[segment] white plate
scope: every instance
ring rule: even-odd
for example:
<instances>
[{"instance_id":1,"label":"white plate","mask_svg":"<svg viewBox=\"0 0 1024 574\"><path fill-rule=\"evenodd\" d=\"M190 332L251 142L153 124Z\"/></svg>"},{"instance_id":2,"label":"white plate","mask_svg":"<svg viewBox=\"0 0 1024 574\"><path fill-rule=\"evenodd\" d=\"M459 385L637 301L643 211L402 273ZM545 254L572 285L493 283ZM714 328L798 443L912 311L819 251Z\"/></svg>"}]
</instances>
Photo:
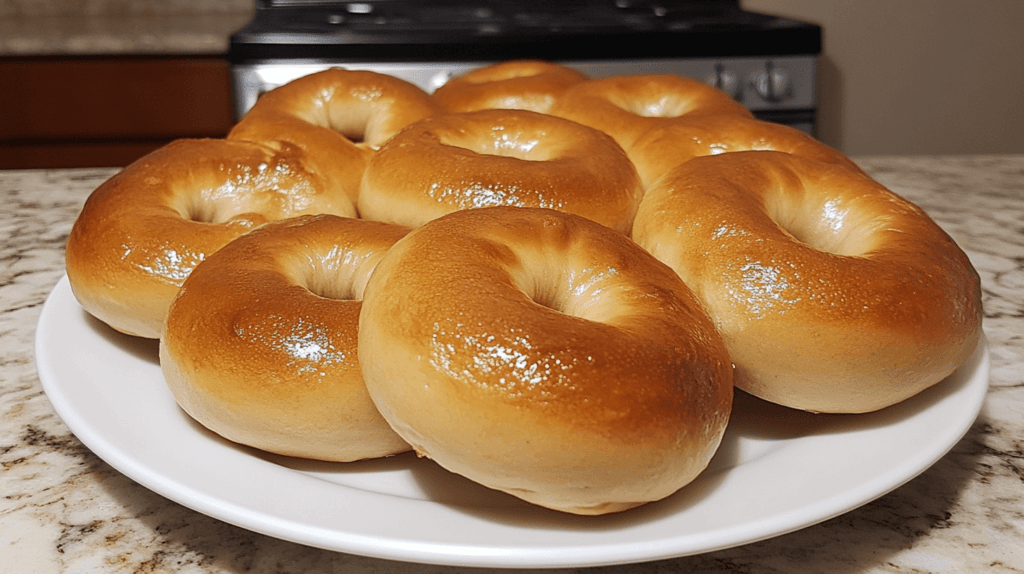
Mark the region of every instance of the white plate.
<instances>
[{"instance_id":1,"label":"white plate","mask_svg":"<svg viewBox=\"0 0 1024 574\"><path fill-rule=\"evenodd\" d=\"M381 558L449 565L505 567L579 567L655 560L727 548L783 534L839 515L886 493L914 477L938 460L963 436L979 412L988 386L988 351L984 340L968 363L941 384L900 405L868 415L814 415L788 410L739 394L727 434L709 469L690 485L665 500L619 514L596 517L578 517L538 508L448 473L428 461L407 455L369 462L342 464L316 463L269 455L224 441L198 425L179 409L165 386L158 363L156 342L121 336L87 315L76 303L65 277L48 297L38 325L36 347L39 380L58 414L85 445L125 475L158 493L202 513L260 533L316 547Z\"/></svg>"}]
</instances>

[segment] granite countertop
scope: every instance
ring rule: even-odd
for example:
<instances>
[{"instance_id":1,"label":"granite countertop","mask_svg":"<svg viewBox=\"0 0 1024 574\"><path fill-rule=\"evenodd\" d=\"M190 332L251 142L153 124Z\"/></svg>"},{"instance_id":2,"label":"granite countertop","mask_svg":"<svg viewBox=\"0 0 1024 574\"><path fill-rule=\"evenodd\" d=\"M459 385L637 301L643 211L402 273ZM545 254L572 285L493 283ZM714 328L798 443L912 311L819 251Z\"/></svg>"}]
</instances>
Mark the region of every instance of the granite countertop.
<instances>
[{"instance_id":1,"label":"granite countertop","mask_svg":"<svg viewBox=\"0 0 1024 574\"><path fill-rule=\"evenodd\" d=\"M157 572L220 573L259 572L467 573L479 570L391 562L315 549L254 533L189 510L131 481L88 450L58 417L39 384L34 361L33 338L44 300L63 274L63 247L70 227L88 193L114 172L108 169L0 172L0 254L0 489L0 572ZM644 564L557 570L561 573L743 572L756 574L807 572L1024 572L1024 273L1024 155L972 157L858 157L859 163L879 180L921 206L939 222L965 250L980 273L984 287L985 329L991 351L990 387L981 414L965 437L932 467L895 491L828 521L764 541L706 554Z\"/></svg>"}]
</instances>

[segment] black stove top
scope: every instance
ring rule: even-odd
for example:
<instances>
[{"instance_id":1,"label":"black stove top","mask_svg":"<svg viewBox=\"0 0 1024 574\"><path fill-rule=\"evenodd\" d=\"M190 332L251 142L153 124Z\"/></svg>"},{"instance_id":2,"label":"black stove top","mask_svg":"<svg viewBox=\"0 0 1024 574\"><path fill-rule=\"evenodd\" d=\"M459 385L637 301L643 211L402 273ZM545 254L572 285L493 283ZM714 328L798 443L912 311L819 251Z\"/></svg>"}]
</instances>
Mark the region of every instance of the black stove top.
<instances>
[{"instance_id":1,"label":"black stove top","mask_svg":"<svg viewBox=\"0 0 1024 574\"><path fill-rule=\"evenodd\" d=\"M258 0L254 21L232 36L229 55L233 62L267 59L370 59L377 61L493 60L519 58L568 59L705 57L810 54L821 52L821 29L815 25L742 10L736 0L673 0L658 2L642 0L532 0L513 2L509 0L381 0L355 1L305 0Z\"/></svg>"}]
</instances>

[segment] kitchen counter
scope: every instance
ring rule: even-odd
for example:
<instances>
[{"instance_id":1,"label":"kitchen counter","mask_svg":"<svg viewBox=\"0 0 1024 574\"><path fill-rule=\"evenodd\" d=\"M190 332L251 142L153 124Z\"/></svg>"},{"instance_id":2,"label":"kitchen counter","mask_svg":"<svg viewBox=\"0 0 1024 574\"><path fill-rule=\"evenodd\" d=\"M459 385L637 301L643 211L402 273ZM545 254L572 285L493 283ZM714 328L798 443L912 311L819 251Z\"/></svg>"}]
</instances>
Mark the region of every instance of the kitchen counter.
<instances>
[{"instance_id":1,"label":"kitchen counter","mask_svg":"<svg viewBox=\"0 0 1024 574\"><path fill-rule=\"evenodd\" d=\"M984 289L985 329L991 356L990 387L981 414L964 438L933 466L897 490L844 515L786 535L732 549L646 564L557 570L561 573L744 572L748 573L861 572L1024 572L1024 155L974 157L870 157L857 160L880 181L924 208L964 249L981 275ZM478 570L398 563L319 550L250 532L184 508L131 481L86 449L57 416L40 385L34 364L33 337L44 300L63 274L63 247L70 227L88 193L114 172L109 169L0 172L0 392L0 572L159 572L222 573L257 572L466 573Z\"/></svg>"}]
</instances>

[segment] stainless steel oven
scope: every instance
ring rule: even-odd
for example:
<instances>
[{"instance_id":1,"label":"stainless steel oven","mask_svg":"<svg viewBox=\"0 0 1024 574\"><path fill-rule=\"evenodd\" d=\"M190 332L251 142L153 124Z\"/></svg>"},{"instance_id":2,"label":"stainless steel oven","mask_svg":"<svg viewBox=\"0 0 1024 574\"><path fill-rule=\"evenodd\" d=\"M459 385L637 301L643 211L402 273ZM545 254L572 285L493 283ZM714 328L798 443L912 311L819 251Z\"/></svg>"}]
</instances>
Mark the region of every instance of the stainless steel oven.
<instances>
[{"instance_id":1,"label":"stainless steel oven","mask_svg":"<svg viewBox=\"0 0 1024 574\"><path fill-rule=\"evenodd\" d=\"M815 125L817 57L821 50L821 29L818 25L742 10L737 0L564 0L376 0L354 1L310 0L257 0L253 21L231 37L229 55L232 68L235 111L239 118L264 92L297 77L332 66L373 70L401 77L431 92L455 75L484 64L511 59L545 59L574 67L595 78L623 74L673 73L697 78L722 88L761 118L790 125L813 134Z\"/></svg>"}]
</instances>

